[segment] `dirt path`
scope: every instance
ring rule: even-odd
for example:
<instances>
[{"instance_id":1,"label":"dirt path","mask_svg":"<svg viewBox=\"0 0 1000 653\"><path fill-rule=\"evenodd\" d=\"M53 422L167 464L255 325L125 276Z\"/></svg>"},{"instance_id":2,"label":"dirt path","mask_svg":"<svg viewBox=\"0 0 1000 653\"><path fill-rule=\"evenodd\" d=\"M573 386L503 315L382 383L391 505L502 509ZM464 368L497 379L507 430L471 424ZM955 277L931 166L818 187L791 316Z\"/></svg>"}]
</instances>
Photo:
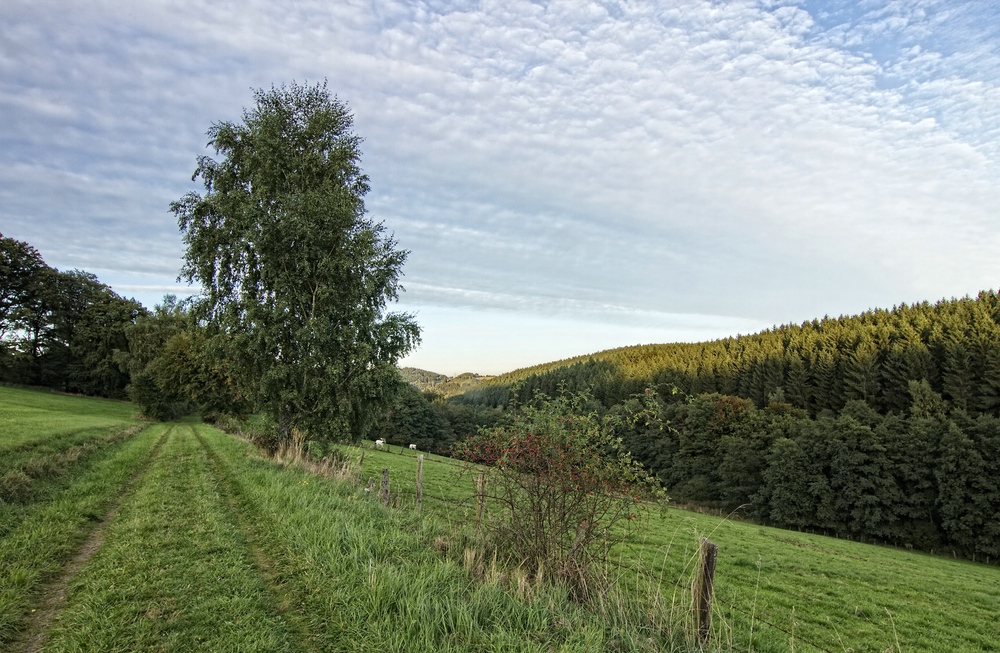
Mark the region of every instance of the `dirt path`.
<instances>
[{"instance_id":1,"label":"dirt path","mask_svg":"<svg viewBox=\"0 0 1000 653\"><path fill-rule=\"evenodd\" d=\"M105 540L107 528L114 520L132 488L144 475L159 453L168 436L173 432L174 427L170 427L158 438L148 457L125 485L112 507L97 523L80 546L75 555L64 567L61 574L42 589L35 609L30 613L21 636L10 644L9 653L37 653L41 651L47 640L48 631L55 617L65 606L69 584L101 547Z\"/></svg>"}]
</instances>

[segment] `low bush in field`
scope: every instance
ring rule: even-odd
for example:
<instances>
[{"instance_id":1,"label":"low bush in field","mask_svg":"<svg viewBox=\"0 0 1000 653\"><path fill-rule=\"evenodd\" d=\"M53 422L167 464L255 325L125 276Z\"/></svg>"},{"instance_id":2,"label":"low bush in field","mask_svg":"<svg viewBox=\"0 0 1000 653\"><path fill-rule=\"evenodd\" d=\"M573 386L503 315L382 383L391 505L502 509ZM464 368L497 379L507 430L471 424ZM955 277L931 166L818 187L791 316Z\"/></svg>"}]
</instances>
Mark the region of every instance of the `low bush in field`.
<instances>
[{"instance_id":1,"label":"low bush in field","mask_svg":"<svg viewBox=\"0 0 1000 653\"><path fill-rule=\"evenodd\" d=\"M482 492L491 511L481 524L491 544L516 566L529 568L539 578L547 575L568 585L576 599L586 599L607 585L600 570L605 569L611 546L622 540L627 530L617 526L635 520L650 502L665 499L656 481L635 461L612 434L609 422L586 410L589 396L565 394L553 399L539 394L534 401L511 412L503 423L456 444L455 455L485 470L485 483Z\"/></svg>"}]
</instances>

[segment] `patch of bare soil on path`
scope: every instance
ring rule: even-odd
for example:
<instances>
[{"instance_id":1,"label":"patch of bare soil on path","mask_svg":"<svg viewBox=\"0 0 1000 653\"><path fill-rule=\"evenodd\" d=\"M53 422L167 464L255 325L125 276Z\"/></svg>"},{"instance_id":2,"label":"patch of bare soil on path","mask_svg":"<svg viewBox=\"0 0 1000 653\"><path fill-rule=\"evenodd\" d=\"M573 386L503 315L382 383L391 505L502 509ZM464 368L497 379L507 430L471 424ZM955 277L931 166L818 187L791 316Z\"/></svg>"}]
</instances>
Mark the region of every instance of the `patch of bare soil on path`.
<instances>
[{"instance_id":1,"label":"patch of bare soil on path","mask_svg":"<svg viewBox=\"0 0 1000 653\"><path fill-rule=\"evenodd\" d=\"M148 458L125 485L114 505L99 521L78 549L76 554L64 567L61 574L41 590L37 607L32 610L21 636L10 644L9 653L39 653L45 645L50 627L57 614L65 607L69 584L96 553L105 542L107 528L114 520L132 488L144 475L162 447L167 438L173 430L172 426L157 441Z\"/></svg>"}]
</instances>

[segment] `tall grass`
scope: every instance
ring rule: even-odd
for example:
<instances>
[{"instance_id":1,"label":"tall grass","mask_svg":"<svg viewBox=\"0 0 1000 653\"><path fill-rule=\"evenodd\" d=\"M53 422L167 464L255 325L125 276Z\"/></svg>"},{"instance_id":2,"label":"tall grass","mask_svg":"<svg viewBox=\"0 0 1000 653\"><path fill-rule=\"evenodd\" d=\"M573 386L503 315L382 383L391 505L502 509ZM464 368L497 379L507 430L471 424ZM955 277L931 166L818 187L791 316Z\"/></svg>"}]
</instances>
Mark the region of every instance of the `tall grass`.
<instances>
[{"instance_id":1,"label":"tall grass","mask_svg":"<svg viewBox=\"0 0 1000 653\"><path fill-rule=\"evenodd\" d=\"M283 468L250 455L247 444L200 426L197 431L217 464L220 476L244 514L244 526L282 575L282 591L301 603L306 628L319 649L370 651L598 651L613 650L630 651L677 650L683 643L667 618L658 622L649 618L650 604L639 605L623 595L607 597L603 607L595 611L571 601L565 588L537 581L522 571L504 569L490 560L481 560L474 543L410 512L387 508L352 483L329 483L294 466Z\"/></svg>"},{"instance_id":2,"label":"tall grass","mask_svg":"<svg viewBox=\"0 0 1000 653\"><path fill-rule=\"evenodd\" d=\"M883 652L889 649L911 651L967 651L1000 650L1000 567L986 565L756 525L743 521L671 508L664 511L649 511L645 528L630 533L612 557L620 591L637 598L660 596L660 607L675 611L674 623L690 623L689 579L699 537L706 536L721 545L717 567L713 641L720 647L758 651L814 650ZM432 455L425 455L423 512L456 530L475 522L474 479L460 476L453 460ZM362 478L378 477L383 467L389 468L392 487L402 506L412 506L416 453L394 446L389 451L373 449L369 443L366 448L350 448L355 463L365 451Z\"/></svg>"}]
</instances>

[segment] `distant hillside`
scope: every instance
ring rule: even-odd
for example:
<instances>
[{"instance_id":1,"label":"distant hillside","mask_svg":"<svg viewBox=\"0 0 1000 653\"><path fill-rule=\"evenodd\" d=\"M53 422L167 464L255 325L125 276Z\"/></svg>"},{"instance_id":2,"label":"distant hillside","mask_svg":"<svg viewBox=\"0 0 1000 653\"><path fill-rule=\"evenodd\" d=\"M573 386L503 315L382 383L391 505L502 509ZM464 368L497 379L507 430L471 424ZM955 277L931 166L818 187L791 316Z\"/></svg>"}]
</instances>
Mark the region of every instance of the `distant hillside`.
<instances>
[{"instance_id":1,"label":"distant hillside","mask_svg":"<svg viewBox=\"0 0 1000 653\"><path fill-rule=\"evenodd\" d=\"M436 386L449 381L449 376L411 367L403 367L399 369L402 378L407 382L421 390L433 389Z\"/></svg>"},{"instance_id":2,"label":"distant hillside","mask_svg":"<svg viewBox=\"0 0 1000 653\"><path fill-rule=\"evenodd\" d=\"M449 377L445 375L410 367L400 368L401 376L409 383L423 392L429 390L446 397L458 395L474 390L494 377L483 376L472 373L464 373L454 377Z\"/></svg>"},{"instance_id":3,"label":"distant hillside","mask_svg":"<svg viewBox=\"0 0 1000 653\"><path fill-rule=\"evenodd\" d=\"M498 376L463 394L460 401L497 406L507 403L515 386L519 400L530 398L537 389L553 395L561 383L570 389L591 388L599 400L609 407L650 386L675 387L688 394L716 392L750 398L760 408L775 400L808 410L811 415L839 411L852 399L861 399L882 413L907 411L911 401L909 382L924 380L952 406L974 414L997 415L1000 408L1000 299L995 291L984 291L974 298L969 297L869 311L856 316L819 319L797 325L784 325L755 334L708 342L623 347L522 369Z\"/></svg>"}]
</instances>

